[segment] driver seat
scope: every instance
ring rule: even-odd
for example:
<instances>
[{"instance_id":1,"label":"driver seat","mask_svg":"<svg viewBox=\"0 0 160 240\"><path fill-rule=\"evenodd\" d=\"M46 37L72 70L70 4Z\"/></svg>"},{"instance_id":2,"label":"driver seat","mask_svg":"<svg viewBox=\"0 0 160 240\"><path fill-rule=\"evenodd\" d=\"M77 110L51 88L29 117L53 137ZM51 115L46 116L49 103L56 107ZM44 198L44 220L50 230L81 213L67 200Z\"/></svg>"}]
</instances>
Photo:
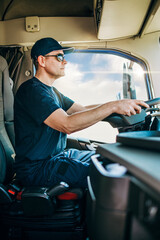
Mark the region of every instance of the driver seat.
<instances>
[{"instance_id":1,"label":"driver seat","mask_svg":"<svg viewBox=\"0 0 160 240\"><path fill-rule=\"evenodd\" d=\"M80 240L85 239L85 232L83 212L84 192L82 189L70 189L67 183L60 182L59 185L48 188L42 187L24 187L19 185L15 179L13 166L15 153L14 148L15 141L14 138L14 130L13 99L14 101L13 93L11 88L8 67L6 60L0 55L0 232L4 239L24 239L28 240L33 239L64 239L68 240L73 239L78 239Z\"/></svg>"}]
</instances>

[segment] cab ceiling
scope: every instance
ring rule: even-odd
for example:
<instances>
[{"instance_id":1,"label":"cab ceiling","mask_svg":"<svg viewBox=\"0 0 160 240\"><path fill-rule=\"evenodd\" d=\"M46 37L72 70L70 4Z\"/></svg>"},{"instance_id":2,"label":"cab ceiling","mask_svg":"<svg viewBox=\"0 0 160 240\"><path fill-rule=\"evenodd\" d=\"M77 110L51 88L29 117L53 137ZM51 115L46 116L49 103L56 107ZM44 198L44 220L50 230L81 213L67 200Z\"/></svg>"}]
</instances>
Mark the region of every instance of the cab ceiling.
<instances>
[{"instance_id":1,"label":"cab ceiling","mask_svg":"<svg viewBox=\"0 0 160 240\"><path fill-rule=\"evenodd\" d=\"M93 0L0 0L0 17L1 21L14 19L21 18L29 16L50 17L89 17L93 16Z\"/></svg>"}]
</instances>

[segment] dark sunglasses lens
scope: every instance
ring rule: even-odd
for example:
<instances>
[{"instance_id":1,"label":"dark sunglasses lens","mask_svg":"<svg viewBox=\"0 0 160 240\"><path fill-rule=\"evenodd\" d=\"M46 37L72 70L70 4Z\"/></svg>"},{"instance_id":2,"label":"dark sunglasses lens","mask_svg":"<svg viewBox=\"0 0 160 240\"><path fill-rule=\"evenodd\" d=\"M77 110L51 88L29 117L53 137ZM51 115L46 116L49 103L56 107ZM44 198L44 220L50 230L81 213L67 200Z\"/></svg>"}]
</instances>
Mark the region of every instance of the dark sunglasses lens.
<instances>
[{"instance_id":1,"label":"dark sunglasses lens","mask_svg":"<svg viewBox=\"0 0 160 240\"><path fill-rule=\"evenodd\" d=\"M57 56L57 60L61 62L64 60L64 55L62 54L58 54Z\"/></svg>"}]
</instances>

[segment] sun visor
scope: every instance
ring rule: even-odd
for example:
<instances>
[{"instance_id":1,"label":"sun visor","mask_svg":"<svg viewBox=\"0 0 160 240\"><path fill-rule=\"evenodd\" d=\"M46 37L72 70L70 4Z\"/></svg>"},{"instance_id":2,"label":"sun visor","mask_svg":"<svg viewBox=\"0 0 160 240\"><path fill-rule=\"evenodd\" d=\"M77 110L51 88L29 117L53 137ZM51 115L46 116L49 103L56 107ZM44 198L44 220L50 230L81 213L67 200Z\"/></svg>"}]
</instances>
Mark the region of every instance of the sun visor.
<instances>
[{"instance_id":1,"label":"sun visor","mask_svg":"<svg viewBox=\"0 0 160 240\"><path fill-rule=\"evenodd\" d=\"M141 28L147 13L151 1L141 0L105 0L101 1L97 1L96 13L96 17L98 34L98 39L104 39L108 40L113 39L117 39L127 37L134 36L138 34Z\"/></svg>"}]
</instances>

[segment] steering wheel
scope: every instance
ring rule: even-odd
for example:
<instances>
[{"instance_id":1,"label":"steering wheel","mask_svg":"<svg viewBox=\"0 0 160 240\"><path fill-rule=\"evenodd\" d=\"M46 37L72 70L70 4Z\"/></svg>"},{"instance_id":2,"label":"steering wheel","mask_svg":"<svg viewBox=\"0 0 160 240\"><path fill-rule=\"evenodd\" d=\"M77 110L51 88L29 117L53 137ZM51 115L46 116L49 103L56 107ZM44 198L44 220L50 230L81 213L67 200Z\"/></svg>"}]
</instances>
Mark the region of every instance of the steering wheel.
<instances>
[{"instance_id":1,"label":"steering wheel","mask_svg":"<svg viewBox=\"0 0 160 240\"><path fill-rule=\"evenodd\" d=\"M109 122L113 128L117 128L129 126L139 123L144 121L146 116L147 116L145 108L142 108L141 113L135 115L131 115L130 117L123 115L114 113L109 116L103 120ZM150 100L144 101L151 107L160 103L160 98L155 98ZM150 110L154 110L152 107Z\"/></svg>"},{"instance_id":2,"label":"steering wheel","mask_svg":"<svg viewBox=\"0 0 160 240\"><path fill-rule=\"evenodd\" d=\"M146 102L149 106L153 106L156 105L160 103L160 98L156 98L149 100L145 101L145 104Z\"/></svg>"}]
</instances>

